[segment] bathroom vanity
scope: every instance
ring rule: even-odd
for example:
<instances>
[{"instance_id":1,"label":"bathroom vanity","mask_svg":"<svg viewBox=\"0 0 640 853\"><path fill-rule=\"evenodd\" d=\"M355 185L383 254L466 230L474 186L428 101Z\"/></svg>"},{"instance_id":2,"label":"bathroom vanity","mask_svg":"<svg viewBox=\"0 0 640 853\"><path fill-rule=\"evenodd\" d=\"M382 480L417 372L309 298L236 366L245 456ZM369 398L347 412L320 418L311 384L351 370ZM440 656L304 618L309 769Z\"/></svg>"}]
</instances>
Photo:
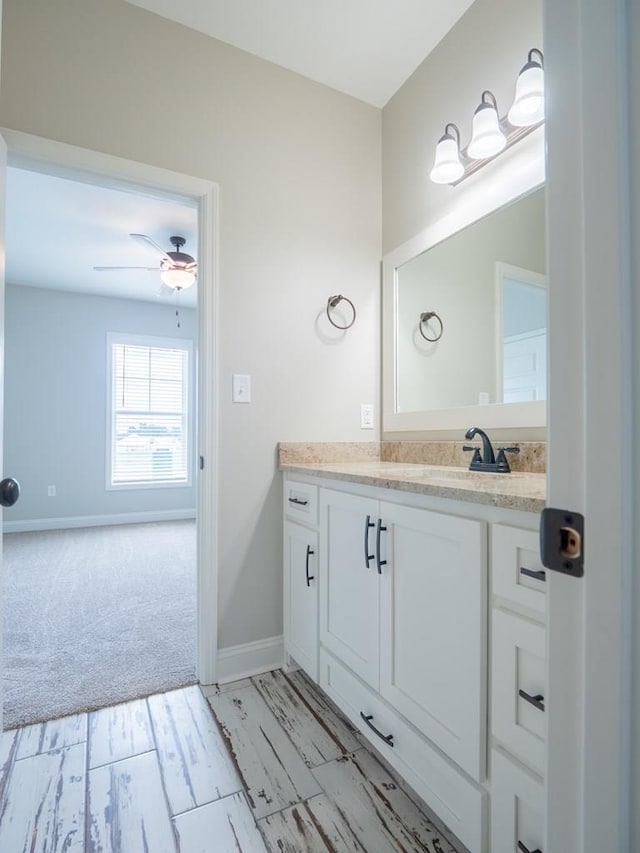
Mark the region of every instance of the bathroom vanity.
<instances>
[{"instance_id":1,"label":"bathroom vanity","mask_svg":"<svg viewBox=\"0 0 640 853\"><path fill-rule=\"evenodd\" d=\"M544 474L480 474L456 467L388 462L371 459L357 462L281 462L284 478L284 634L287 663L300 666L329 696L472 853L507 853L542 850L544 829L545 647L546 583L538 552L538 522L545 495Z\"/></svg>"}]
</instances>

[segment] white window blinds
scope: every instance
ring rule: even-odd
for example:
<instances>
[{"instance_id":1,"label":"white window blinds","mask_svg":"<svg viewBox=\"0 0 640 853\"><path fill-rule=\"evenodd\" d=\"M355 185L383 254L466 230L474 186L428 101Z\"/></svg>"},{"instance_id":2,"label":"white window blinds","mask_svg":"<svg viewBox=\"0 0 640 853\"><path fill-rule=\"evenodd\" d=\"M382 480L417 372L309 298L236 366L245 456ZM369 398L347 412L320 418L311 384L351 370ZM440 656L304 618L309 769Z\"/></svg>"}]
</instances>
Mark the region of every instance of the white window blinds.
<instances>
[{"instance_id":1,"label":"white window blinds","mask_svg":"<svg viewBox=\"0 0 640 853\"><path fill-rule=\"evenodd\" d=\"M110 337L111 392L110 486L186 485L189 481L188 458L188 403L189 348L185 342L175 340L175 346L146 346L139 337L132 343Z\"/></svg>"}]
</instances>

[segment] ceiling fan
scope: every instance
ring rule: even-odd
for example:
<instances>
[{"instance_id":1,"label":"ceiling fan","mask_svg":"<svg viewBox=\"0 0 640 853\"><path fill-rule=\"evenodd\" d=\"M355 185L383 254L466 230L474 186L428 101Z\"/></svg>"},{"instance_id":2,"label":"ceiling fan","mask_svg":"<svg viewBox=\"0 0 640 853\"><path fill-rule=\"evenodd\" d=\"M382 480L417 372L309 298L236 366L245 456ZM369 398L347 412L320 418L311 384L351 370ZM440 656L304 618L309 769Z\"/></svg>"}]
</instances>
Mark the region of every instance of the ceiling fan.
<instances>
[{"instance_id":1,"label":"ceiling fan","mask_svg":"<svg viewBox=\"0 0 640 853\"><path fill-rule=\"evenodd\" d=\"M94 270L99 271L126 270L136 270L159 271L162 282L169 288L178 292L193 285L197 274L197 263L191 255L181 251L186 242L185 238L180 236L171 236L170 241L175 251L165 251L152 239L148 235L133 233L129 235L143 245L150 246L160 254L159 266L155 267L141 266L94 266Z\"/></svg>"}]
</instances>

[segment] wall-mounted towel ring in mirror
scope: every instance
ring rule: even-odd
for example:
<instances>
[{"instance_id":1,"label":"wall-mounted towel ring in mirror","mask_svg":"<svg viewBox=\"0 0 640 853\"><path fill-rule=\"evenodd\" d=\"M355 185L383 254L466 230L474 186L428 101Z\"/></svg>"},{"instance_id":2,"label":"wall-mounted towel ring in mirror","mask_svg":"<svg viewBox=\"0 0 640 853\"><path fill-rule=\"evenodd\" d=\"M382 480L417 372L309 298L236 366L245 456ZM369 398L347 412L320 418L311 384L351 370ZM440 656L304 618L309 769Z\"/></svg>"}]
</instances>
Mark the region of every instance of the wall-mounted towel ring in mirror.
<instances>
[{"instance_id":1,"label":"wall-mounted towel ring in mirror","mask_svg":"<svg viewBox=\"0 0 640 853\"><path fill-rule=\"evenodd\" d=\"M420 333L424 339L430 342L435 342L439 341L443 334L443 324L439 315L435 311L421 312L420 318L419 329ZM426 324L434 318L438 321L440 328L439 333L434 337L428 337L423 330L423 324Z\"/></svg>"},{"instance_id":2,"label":"wall-mounted towel ring in mirror","mask_svg":"<svg viewBox=\"0 0 640 853\"><path fill-rule=\"evenodd\" d=\"M346 330L350 328L354 325L356 318L356 310L354 305L350 299L341 295L336 295L329 298L327 304L326 313L330 323L336 328L342 330ZM333 320L331 316L331 309L335 309L341 301L347 302L352 309L353 315L351 322L345 325L340 325Z\"/></svg>"}]
</instances>

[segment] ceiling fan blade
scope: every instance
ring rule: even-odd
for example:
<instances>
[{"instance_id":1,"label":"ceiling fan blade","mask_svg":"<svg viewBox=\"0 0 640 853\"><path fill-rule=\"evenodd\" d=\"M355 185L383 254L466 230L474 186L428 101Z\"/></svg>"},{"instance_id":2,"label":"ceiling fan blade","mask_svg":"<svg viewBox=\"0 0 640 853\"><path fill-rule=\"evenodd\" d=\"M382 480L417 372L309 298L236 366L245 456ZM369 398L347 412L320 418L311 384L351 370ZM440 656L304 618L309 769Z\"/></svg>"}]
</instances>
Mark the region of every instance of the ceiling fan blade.
<instances>
[{"instance_id":1,"label":"ceiling fan blade","mask_svg":"<svg viewBox=\"0 0 640 853\"><path fill-rule=\"evenodd\" d=\"M194 271L194 273L197 269L197 262L195 261L193 262L188 264L184 266L184 269L190 271Z\"/></svg>"},{"instance_id":2,"label":"ceiling fan blade","mask_svg":"<svg viewBox=\"0 0 640 853\"><path fill-rule=\"evenodd\" d=\"M174 263L172 259L165 250L160 247L155 241L146 235L143 234L131 233L130 236L140 243L150 246L160 253L163 259L170 264Z\"/></svg>"},{"instance_id":3,"label":"ceiling fan blade","mask_svg":"<svg viewBox=\"0 0 640 853\"><path fill-rule=\"evenodd\" d=\"M159 267L127 266L94 266L93 269L97 271L125 270L143 270L152 271L156 272L162 269Z\"/></svg>"}]
</instances>

